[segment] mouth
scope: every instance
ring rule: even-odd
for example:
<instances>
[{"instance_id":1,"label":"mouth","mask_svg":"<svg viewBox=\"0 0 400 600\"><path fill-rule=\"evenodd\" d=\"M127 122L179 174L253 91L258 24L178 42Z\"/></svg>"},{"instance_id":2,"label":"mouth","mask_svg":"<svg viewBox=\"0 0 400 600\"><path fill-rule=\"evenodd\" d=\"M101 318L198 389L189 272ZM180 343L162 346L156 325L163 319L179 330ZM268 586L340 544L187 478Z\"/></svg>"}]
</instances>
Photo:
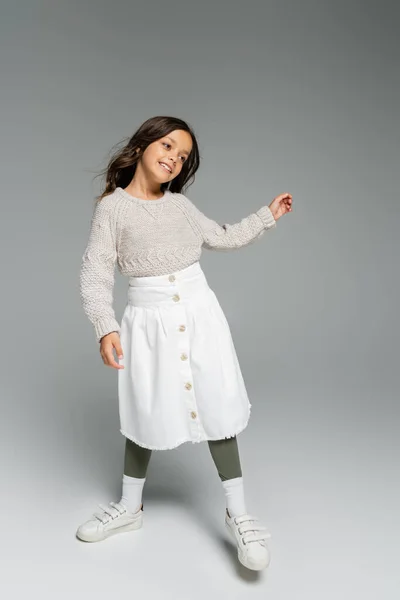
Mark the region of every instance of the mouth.
<instances>
[{"instance_id":1,"label":"mouth","mask_svg":"<svg viewBox=\"0 0 400 600\"><path fill-rule=\"evenodd\" d=\"M160 162L159 163L161 167L162 168L167 172L171 174L172 172L172 170L166 163Z\"/></svg>"}]
</instances>

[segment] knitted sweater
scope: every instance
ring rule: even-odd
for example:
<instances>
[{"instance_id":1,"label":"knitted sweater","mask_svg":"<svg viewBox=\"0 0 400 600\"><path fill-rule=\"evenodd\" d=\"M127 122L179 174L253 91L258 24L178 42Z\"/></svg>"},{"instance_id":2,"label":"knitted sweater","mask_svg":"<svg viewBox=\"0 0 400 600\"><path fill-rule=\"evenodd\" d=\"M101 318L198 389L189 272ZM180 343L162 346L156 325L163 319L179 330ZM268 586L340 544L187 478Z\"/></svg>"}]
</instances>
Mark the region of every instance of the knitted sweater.
<instances>
[{"instance_id":1,"label":"knitted sweater","mask_svg":"<svg viewBox=\"0 0 400 600\"><path fill-rule=\"evenodd\" d=\"M94 328L97 341L112 331L120 332L120 326L116 318L113 306L113 293L116 263L120 274L127 276L149 276L169 274L187 267L199 260L203 247L211 250L222 251L237 249L248 245L262 236L265 230L276 227L276 222L268 206L264 206L238 223L221 225L206 216L184 195L166 190L163 197L157 200L146 200L134 197L118 186L115 191L96 203L93 211L88 242L82 258L80 273L80 295L84 311Z\"/></svg>"}]
</instances>

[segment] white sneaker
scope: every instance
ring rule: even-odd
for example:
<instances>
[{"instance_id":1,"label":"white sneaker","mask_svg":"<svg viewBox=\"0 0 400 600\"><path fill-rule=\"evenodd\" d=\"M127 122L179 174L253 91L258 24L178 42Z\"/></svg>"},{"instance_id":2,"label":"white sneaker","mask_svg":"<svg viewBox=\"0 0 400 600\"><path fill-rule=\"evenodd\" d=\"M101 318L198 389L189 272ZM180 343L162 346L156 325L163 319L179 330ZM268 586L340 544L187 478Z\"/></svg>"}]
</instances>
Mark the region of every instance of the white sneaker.
<instances>
[{"instance_id":1,"label":"white sneaker","mask_svg":"<svg viewBox=\"0 0 400 600\"><path fill-rule=\"evenodd\" d=\"M225 523L228 529L231 533L237 544L239 561L247 568L253 570L261 570L267 568L270 562L270 553L265 540L271 537L271 535L264 526L260 525L258 519L248 514L241 515L237 517L230 517L229 512L226 511Z\"/></svg>"},{"instance_id":2,"label":"white sneaker","mask_svg":"<svg viewBox=\"0 0 400 600\"><path fill-rule=\"evenodd\" d=\"M101 541L115 534L138 529L143 525L143 503L139 510L135 513L130 512L124 505L120 503L111 502L106 506L101 504L97 505L102 509L102 513L94 513L92 518L81 525L76 532L76 536L81 540L87 542L94 542Z\"/></svg>"}]
</instances>

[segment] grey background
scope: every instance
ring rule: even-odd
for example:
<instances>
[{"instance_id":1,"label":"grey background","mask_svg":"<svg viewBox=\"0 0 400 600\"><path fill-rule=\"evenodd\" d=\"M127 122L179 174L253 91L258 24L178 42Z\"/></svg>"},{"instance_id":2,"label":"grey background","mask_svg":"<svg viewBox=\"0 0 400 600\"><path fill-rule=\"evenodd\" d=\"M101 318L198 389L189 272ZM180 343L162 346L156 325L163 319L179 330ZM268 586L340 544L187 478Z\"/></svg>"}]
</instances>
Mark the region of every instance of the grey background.
<instances>
[{"instance_id":1,"label":"grey background","mask_svg":"<svg viewBox=\"0 0 400 600\"><path fill-rule=\"evenodd\" d=\"M1 33L2 81L2 360L1 477L2 518L0 591L9 599L38 591L44 598L109 597L112 592L133 597L194 598L349 599L398 597L399 487L399 319L398 315L399 201L399 10L396 2L346 1L170 2L39 1L2 3ZM98 503L120 498L123 452L116 397L117 372L103 366L93 332L79 303L78 275L98 183L92 176L105 165L110 148L155 114L170 114L188 120L198 135L203 161L188 196L209 216L221 222L235 223L286 190L293 194L293 213L280 218L276 228L250 247L227 253L203 251L202 266L230 322L253 408L251 423L239 437L248 509L262 519L272 533L270 569L259 575L241 569L223 524L225 504L221 486L206 445L186 445L152 457L145 489L146 519L143 530L90 546L74 539L76 527L90 516ZM114 301L118 317L122 314L128 282L117 273Z\"/></svg>"}]
</instances>

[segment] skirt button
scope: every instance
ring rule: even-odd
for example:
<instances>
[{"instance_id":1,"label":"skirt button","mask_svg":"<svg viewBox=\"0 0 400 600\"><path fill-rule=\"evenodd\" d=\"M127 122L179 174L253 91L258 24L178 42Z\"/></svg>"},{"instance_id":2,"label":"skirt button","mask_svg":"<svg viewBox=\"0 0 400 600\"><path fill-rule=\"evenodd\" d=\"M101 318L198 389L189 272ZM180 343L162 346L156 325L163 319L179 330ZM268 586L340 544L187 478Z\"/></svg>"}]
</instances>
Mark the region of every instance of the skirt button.
<instances>
[{"instance_id":1,"label":"skirt button","mask_svg":"<svg viewBox=\"0 0 400 600\"><path fill-rule=\"evenodd\" d=\"M178 302L180 300L180 296L176 294L176 295L173 296L173 300L176 302Z\"/></svg>"},{"instance_id":2,"label":"skirt button","mask_svg":"<svg viewBox=\"0 0 400 600\"><path fill-rule=\"evenodd\" d=\"M176 279L174 275L170 275L169 277L169 281L172 282L176 280L174 279Z\"/></svg>"},{"instance_id":3,"label":"skirt button","mask_svg":"<svg viewBox=\"0 0 400 600\"><path fill-rule=\"evenodd\" d=\"M179 330L179 331L184 332L186 328L185 325L180 325Z\"/></svg>"},{"instance_id":4,"label":"skirt button","mask_svg":"<svg viewBox=\"0 0 400 600\"><path fill-rule=\"evenodd\" d=\"M197 416L196 412L192 411L191 414L192 419L195 419Z\"/></svg>"},{"instance_id":5,"label":"skirt button","mask_svg":"<svg viewBox=\"0 0 400 600\"><path fill-rule=\"evenodd\" d=\"M187 360L188 357L187 356L185 353L182 353L181 358L182 361Z\"/></svg>"},{"instance_id":6,"label":"skirt button","mask_svg":"<svg viewBox=\"0 0 400 600\"><path fill-rule=\"evenodd\" d=\"M189 382L185 384L185 388L188 390L191 390L192 386Z\"/></svg>"}]
</instances>

